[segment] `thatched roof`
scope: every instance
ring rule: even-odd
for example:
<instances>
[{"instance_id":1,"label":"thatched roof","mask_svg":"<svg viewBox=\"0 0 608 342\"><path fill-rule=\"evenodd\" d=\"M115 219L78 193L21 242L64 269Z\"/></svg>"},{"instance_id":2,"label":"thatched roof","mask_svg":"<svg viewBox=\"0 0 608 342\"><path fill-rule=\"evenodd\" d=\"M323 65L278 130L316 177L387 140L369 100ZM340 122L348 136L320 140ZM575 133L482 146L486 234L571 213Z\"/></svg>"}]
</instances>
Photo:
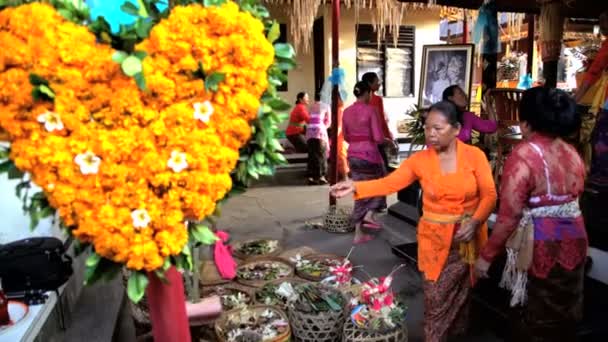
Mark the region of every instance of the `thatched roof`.
<instances>
[{"instance_id":1,"label":"thatched roof","mask_svg":"<svg viewBox=\"0 0 608 342\"><path fill-rule=\"evenodd\" d=\"M562 0L566 5L566 17L581 18L597 18L601 12L608 10L608 1L604 0ZM531 13L536 14L540 13L540 3L548 1L546 0L495 0L499 12L510 12ZM484 0L435 0L436 5L448 6L469 9L478 9L482 4ZM397 0L401 2L411 3L428 2L423 0Z\"/></svg>"}]
</instances>

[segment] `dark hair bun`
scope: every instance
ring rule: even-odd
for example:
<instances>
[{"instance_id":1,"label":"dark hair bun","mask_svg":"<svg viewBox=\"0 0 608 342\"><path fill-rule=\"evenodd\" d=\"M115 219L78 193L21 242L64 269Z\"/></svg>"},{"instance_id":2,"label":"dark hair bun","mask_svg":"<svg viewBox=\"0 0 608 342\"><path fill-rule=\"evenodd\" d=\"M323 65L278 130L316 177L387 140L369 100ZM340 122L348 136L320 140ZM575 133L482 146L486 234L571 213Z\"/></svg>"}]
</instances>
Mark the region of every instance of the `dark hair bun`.
<instances>
[{"instance_id":1,"label":"dark hair bun","mask_svg":"<svg viewBox=\"0 0 608 342\"><path fill-rule=\"evenodd\" d=\"M455 127L459 127L462 123L462 116L456 106L452 102L448 101L441 101L434 104L429 108L428 112L437 112L442 114L446 119L451 126Z\"/></svg>"},{"instance_id":2,"label":"dark hair bun","mask_svg":"<svg viewBox=\"0 0 608 342\"><path fill-rule=\"evenodd\" d=\"M520 120L528 123L533 131L556 137L568 137L580 129L581 123L581 117L576 112L576 105L571 96L561 90L552 88L540 87L528 89L523 95L520 105Z\"/></svg>"},{"instance_id":3,"label":"dark hair bun","mask_svg":"<svg viewBox=\"0 0 608 342\"><path fill-rule=\"evenodd\" d=\"M363 81L360 81L355 84L353 92L354 96L358 98L358 97L362 96L370 91L370 87L368 83Z\"/></svg>"}]
</instances>

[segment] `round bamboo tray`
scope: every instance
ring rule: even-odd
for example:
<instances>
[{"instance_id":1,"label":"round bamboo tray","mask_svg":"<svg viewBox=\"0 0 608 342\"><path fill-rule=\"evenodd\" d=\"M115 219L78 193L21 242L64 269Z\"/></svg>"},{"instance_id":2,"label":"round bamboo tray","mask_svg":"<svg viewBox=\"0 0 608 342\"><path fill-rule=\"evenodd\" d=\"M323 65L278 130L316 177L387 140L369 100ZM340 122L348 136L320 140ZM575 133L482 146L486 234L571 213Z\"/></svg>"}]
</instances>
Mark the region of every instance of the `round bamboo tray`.
<instances>
[{"instance_id":1,"label":"round bamboo tray","mask_svg":"<svg viewBox=\"0 0 608 342\"><path fill-rule=\"evenodd\" d=\"M326 273L324 273L318 276L309 274L305 272L301 271L296 268L296 274L300 277L309 281L318 282L332 275L328 269ZM338 260L341 264L345 258L337 255L331 254L312 254L302 258L311 261L317 261L327 259Z\"/></svg>"},{"instance_id":2,"label":"round bamboo tray","mask_svg":"<svg viewBox=\"0 0 608 342\"><path fill-rule=\"evenodd\" d=\"M299 284L307 283L308 281L303 279L297 278L283 278L267 282L264 286L254 292L254 297L253 297L256 304L265 305L269 305L276 306L284 310L286 309L286 303L279 299L277 299L278 303L266 303L260 295L263 289L268 285L275 285L280 286L283 282L288 282L292 284L292 286Z\"/></svg>"},{"instance_id":3,"label":"round bamboo tray","mask_svg":"<svg viewBox=\"0 0 608 342\"><path fill-rule=\"evenodd\" d=\"M260 314L266 310L270 310L278 314L280 318L287 322L289 322L286 314L281 310L273 306L257 305L248 308L246 312L239 309L230 311L223 313L219 319L215 322L214 328L218 341L223 342L228 342L226 335L225 326L229 319L235 319L243 316L242 315ZM264 340L264 342L288 342L291 338L291 329L288 323L285 331L276 337L270 340Z\"/></svg>"},{"instance_id":4,"label":"round bamboo tray","mask_svg":"<svg viewBox=\"0 0 608 342\"><path fill-rule=\"evenodd\" d=\"M374 331L360 328L353 324L353 323L349 317L344 325L342 342L408 342L408 335L405 323L403 323L392 329L385 331Z\"/></svg>"},{"instance_id":5,"label":"round bamboo tray","mask_svg":"<svg viewBox=\"0 0 608 342\"><path fill-rule=\"evenodd\" d=\"M257 288L261 288L265 284L270 281L278 279L284 279L293 277L294 273L294 269L292 265L284 259L276 257L267 257L263 258L257 258L244 263L237 268L237 275L236 279L238 283L249 286ZM278 278L272 279L257 279L253 280L243 279L238 275L239 271L255 265L262 263L270 263L279 264L285 266L288 270L287 274Z\"/></svg>"},{"instance_id":6,"label":"round bamboo tray","mask_svg":"<svg viewBox=\"0 0 608 342\"><path fill-rule=\"evenodd\" d=\"M201 296L206 297L214 294L220 296L221 301L223 309L226 311L235 309L235 307L231 306L227 303L226 304L223 296L233 295L235 294L242 293L247 296L247 300L243 303L247 306L254 304L254 297L252 291L230 284L221 285L210 287L199 285Z\"/></svg>"},{"instance_id":7,"label":"round bamboo tray","mask_svg":"<svg viewBox=\"0 0 608 342\"><path fill-rule=\"evenodd\" d=\"M276 239L256 238L258 239L252 239L244 241L238 241L232 244L234 257L243 260L255 259L260 258L271 257L276 256L281 253L282 247L280 241ZM259 241L265 241L263 240L270 241L277 241L277 247L272 251L268 253L250 255L243 253L239 250L245 244L254 242Z\"/></svg>"},{"instance_id":8,"label":"round bamboo tray","mask_svg":"<svg viewBox=\"0 0 608 342\"><path fill-rule=\"evenodd\" d=\"M348 233L353 232L355 228L352 222L351 218L352 208L348 207L343 207L331 206L328 210L323 216L323 230L332 233Z\"/></svg>"}]
</instances>

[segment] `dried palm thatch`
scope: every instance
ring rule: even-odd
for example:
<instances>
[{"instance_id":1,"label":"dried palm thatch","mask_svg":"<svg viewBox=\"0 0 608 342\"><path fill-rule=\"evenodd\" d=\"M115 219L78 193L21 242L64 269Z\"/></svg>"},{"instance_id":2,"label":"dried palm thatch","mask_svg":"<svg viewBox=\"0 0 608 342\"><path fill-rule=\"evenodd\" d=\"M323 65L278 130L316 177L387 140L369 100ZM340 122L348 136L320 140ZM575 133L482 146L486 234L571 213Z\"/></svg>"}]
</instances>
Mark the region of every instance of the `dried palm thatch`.
<instances>
[{"instance_id":1,"label":"dried palm thatch","mask_svg":"<svg viewBox=\"0 0 608 342\"><path fill-rule=\"evenodd\" d=\"M393 42L396 46L399 36L399 28L406 12L412 11L429 10L441 10L442 16L447 16L459 10L443 6L437 6L433 0L431 0L427 3L404 3L397 0L342 0L343 5L349 9L354 9L355 15L355 22L359 22L360 10L367 10L371 11L373 26L379 37L378 41L382 41L387 33L391 33L393 37ZM333 0L263 0L267 3L283 9L288 16L290 24L289 29L292 41L296 50L304 52L309 52L311 47L311 39L314 21L321 5L331 4Z\"/></svg>"}]
</instances>

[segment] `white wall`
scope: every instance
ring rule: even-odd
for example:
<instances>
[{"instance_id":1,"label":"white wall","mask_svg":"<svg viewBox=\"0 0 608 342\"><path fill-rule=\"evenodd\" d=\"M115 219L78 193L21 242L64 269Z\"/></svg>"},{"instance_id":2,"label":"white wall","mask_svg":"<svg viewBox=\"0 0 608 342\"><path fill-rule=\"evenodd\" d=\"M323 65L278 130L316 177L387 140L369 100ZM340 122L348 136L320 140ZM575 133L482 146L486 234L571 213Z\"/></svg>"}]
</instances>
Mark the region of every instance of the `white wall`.
<instances>
[{"instance_id":1,"label":"white wall","mask_svg":"<svg viewBox=\"0 0 608 342\"><path fill-rule=\"evenodd\" d=\"M9 180L6 174L1 174L0 179L0 244L4 244L13 241L35 236L55 236L64 239L64 235L57 226L52 226L51 219L42 220L34 231L30 231L30 219L23 213L21 200L15 195L15 187L19 182L16 180ZM30 194L37 192L39 188L31 188Z\"/></svg>"},{"instance_id":2,"label":"white wall","mask_svg":"<svg viewBox=\"0 0 608 342\"><path fill-rule=\"evenodd\" d=\"M423 45L436 44L443 44L440 40L440 23L439 10L416 10L405 13L402 24L415 26L415 69L414 76L415 80L414 97L408 98L385 98L385 110L389 118L389 126L396 136L397 121L405 118L404 114L412 105L417 103L421 71ZM340 22L340 65L346 72L346 85L350 96L346 101L346 105L351 104L354 100L350 91L356 82L356 25L354 9L347 9L342 6ZM293 101L297 92L306 90L311 96L314 92L314 58L312 53L306 53L298 52L297 60L298 66L296 70L289 73L289 91L281 94L286 101ZM325 75L329 76L332 64L331 55L331 5L324 5L319 9L318 16L323 16L326 41L325 46ZM370 10L360 10L359 23L364 24L372 24L372 18ZM270 9L273 16L283 23L288 22L284 11Z\"/></svg>"}]
</instances>

